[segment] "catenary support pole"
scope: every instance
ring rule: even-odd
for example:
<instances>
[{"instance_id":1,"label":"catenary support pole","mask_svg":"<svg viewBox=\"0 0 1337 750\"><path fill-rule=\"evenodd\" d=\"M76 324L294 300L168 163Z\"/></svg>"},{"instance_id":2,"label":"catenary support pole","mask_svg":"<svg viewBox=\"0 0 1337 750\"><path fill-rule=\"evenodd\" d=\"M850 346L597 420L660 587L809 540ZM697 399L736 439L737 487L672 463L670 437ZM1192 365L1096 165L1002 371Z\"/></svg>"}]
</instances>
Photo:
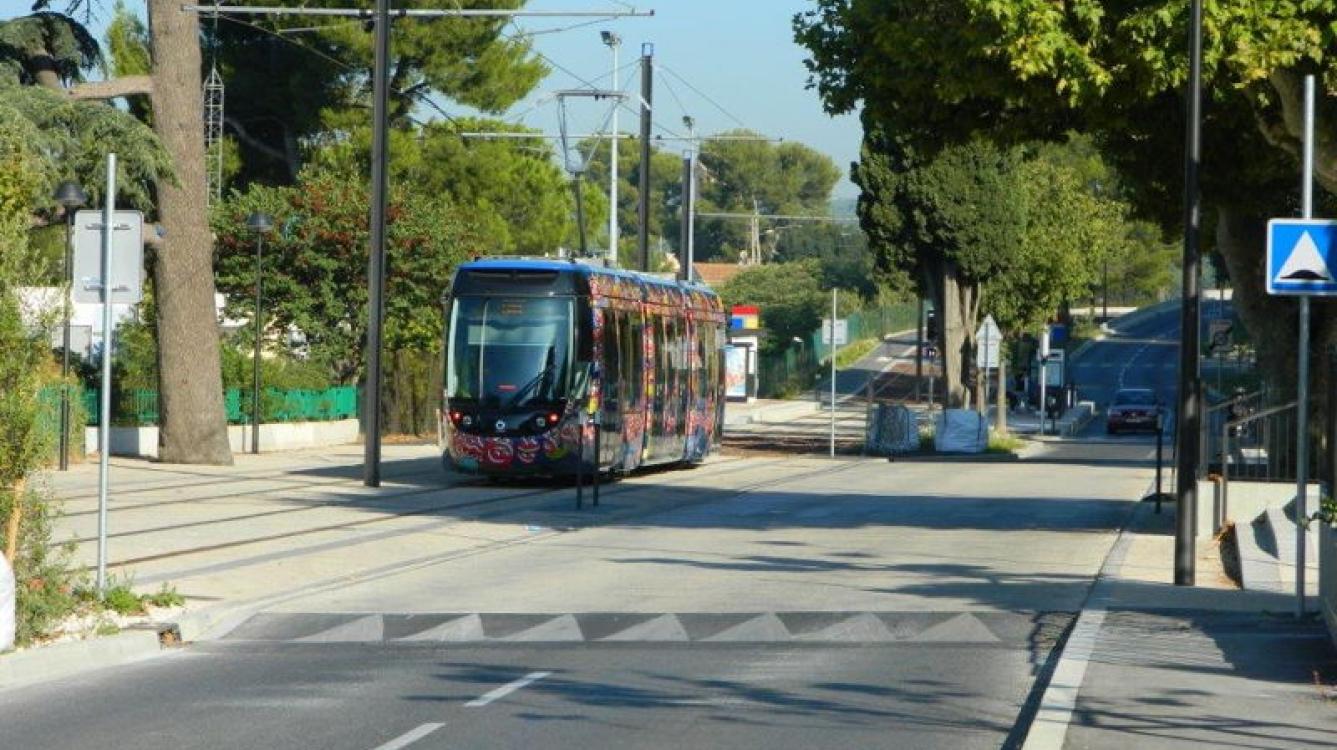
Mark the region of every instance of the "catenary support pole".
<instances>
[{"instance_id":1,"label":"catenary support pole","mask_svg":"<svg viewBox=\"0 0 1337 750\"><path fill-rule=\"evenodd\" d=\"M622 99L616 99L611 114L609 209L609 243L606 265L615 268L618 264L619 223L618 218L618 192L619 174L618 170L619 128L618 114L622 103ZM616 35L610 35L608 41L612 54L611 88L620 96L621 92L618 64L621 39Z\"/></svg>"},{"instance_id":2,"label":"catenary support pole","mask_svg":"<svg viewBox=\"0 0 1337 750\"><path fill-rule=\"evenodd\" d=\"M678 256L679 266L677 277L681 280L690 280L690 273L688 253L688 246L690 231L690 216L689 205L691 194L691 176L692 164L690 154L685 152L682 161L681 192L682 190L679 252Z\"/></svg>"},{"instance_id":3,"label":"catenary support pole","mask_svg":"<svg viewBox=\"0 0 1337 750\"><path fill-rule=\"evenodd\" d=\"M367 365L364 390L364 486L380 487L381 426L382 340L387 195L389 51L389 0L376 0L373 78L373 130L371 174L370 244L368 266L368 324L366 348Z\"/></svg>"},{"instance_id":4,"label":"catenary support pole","mask_svg":"<svg viewBox=\"0 0 1337 750\"><path fill-rule=\"evenodd\" d=\"M1199 365L1200 251L1201 219L1199 176L1201 157L1201 122L1202 0L1191 0L1190 64L1185 163L1184 249L1183 253L1181 327L1176 453L1176 526L1174 560L1174 584L1191 587L1195 582L1195 544L1197 501L1197 477L1201 416Z\"/></svg>"},{"instance_id":5,"label":"catenary support pole","mask_svg":"<svg viewBox=\"0 0 1337 750\"><path fill-rule=\"evenodd\" d=\"M830 326L830 375L831 379L830 392L830 457L835 458L836 434L836 378L837 374L836 363L837 340L836 336L837 322L837 290L833 288L832 293L831 321Z\"/></svg>"},{"instance_id":6,"label":"catenary support pole","mask_svg":"<svg viewBox=\"0 0 1337 750\"><path fill-rule=\"evenodd\" d=\"M649 226L651 144L653 44L642 44L641 71L641 88L639 148L640 154L639 166L638 225L637 247L640 270L649 271Z\"/></svg>"},{"instance_id":7,"label":"catenary support pole","mask_svg":"<svg viewBox=\"0 0 1337 750\"><path fill-rule=\"evenodd\" d=\"M1296 615L1304 616L1306 609L1306 536L1309 435L1310 303L1308 295L1299 298L1299 329L1297 395L1296 502ZM1315 77L1310 73L1304 77L1304 125L1302 183L1302 212L1305 219L1313 218L1313 178L1315 99Z\"/></svg>"},{"instance_id":8,"label":"catenary support pole","mask_svg":"<svg viewBox=\"0 0 1337 750\"><path fill-rule=\"evenodd\" d=\"M107 581L107 534L109 491L109 467L111 416L111 393L113 345L112 300L114 285L112 270L112 254L116 185L116 154L110 152L107 156L106 185L102 223L101 269L102 313L102 348L99 435L98 534L96 571L96 586L99 596L105 594Z\"/></svg>"},{"instance_id":9,"label":"catenary support pole","mask_svg":"<svg viewBox=\"0 0 1337 750\"><path fill-rule=\"evenodd\" d=\"M698 186L696 181L697 159L697 150L694 146L689 155L689 176L688 183L689 191L686 202L687 210L686 268L687 280L693 281L695 224Z\"/></svg>"}]
</instances>

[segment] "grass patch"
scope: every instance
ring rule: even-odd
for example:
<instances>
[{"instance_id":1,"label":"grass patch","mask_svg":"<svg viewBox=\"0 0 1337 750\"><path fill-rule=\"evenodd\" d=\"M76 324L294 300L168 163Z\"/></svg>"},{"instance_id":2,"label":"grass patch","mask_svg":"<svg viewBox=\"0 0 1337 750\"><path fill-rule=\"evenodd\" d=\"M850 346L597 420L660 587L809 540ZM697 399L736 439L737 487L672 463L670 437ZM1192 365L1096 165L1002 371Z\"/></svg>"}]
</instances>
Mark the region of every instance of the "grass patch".
<instances>
[{"instance_id":1,"label":"grass patch","mask_svg":"<svg viewBox=\"0 0 1337 750\"><path fill-rule=\"evenodd\" d=\"M989 437L986 452L991 453L1016 453L1026 445L1026 441L1016 436L1010 435L1001 435L991 431Z\"/></svg>"},{"instance_id":2,"label":"grass patch","mask_svg":"<svg viewBox=\"0 0 1337 750\"><path fill-rule=\"evenodd\" d=\"M878 339L870 338L855 341L837 350L835 356L836 369L844 369L854 364L876 349L880 343Z\"/></svg>"},{"instance_id":3,"label":"grass patch","mask_svg":"<svg viewBox=\"0 0 1337 750\"><path fill-rule=\"evenodd\" d=\"M146 594L141 597L141 601L148 605L165 608L170 607L181 606L185 604L185 598L173 588L164 583L157 592L150 594Z\"/></svg>"}]
</instances>

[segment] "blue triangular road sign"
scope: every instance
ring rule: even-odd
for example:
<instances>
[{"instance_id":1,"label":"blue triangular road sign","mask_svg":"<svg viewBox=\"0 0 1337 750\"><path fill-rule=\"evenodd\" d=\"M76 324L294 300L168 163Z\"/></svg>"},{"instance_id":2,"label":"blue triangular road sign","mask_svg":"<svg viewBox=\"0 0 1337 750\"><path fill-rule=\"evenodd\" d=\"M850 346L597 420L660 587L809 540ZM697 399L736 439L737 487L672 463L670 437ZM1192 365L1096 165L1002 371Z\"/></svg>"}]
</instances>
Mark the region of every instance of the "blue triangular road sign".
<instances>
[{"instance_id":1,"label":"blue triangular road sign","mask_svg":"<svg viewBox=\"0 0 1337 750\"><path fill-rule=\"evenodd\" d=\"M1267 255L1267 292L1276 295L1337 295L1337 276L1334 272L1337 259L1337 220L1274 219L1268 222Z\"/></svg>"}]
</instances>

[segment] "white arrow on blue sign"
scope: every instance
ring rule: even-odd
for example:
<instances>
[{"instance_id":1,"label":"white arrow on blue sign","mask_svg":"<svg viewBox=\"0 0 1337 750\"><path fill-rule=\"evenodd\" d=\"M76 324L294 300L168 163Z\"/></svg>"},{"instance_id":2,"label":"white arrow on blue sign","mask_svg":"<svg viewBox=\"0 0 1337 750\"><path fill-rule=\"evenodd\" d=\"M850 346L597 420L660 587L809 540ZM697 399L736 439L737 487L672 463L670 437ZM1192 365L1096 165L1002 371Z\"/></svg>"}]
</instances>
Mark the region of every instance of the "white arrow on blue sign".
<instances>
[{"instance_id":1,"label":"white arrow on blue sign","mask_svg":"<svg viewBox=\"0 0 1337 750\"><path fill-rule=\"evenodd\" d=\"M1337 296L1337 276L1334 272L1337 263L1337 221L1314 219L1273 219L1268 222L1267 245L1267 293L1274 295L1313 296Z\"/></svg>"}]
</instances>

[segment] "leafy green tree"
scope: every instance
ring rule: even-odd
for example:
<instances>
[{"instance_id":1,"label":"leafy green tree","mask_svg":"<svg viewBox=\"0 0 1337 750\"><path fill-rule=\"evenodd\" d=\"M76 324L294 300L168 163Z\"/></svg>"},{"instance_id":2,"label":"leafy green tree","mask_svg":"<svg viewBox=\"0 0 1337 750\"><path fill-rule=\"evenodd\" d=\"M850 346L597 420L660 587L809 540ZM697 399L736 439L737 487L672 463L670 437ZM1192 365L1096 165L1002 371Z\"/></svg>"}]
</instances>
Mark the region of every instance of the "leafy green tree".
<instances>
[{"instance_id":1,"label":"leafy green tree","mask_svg":"<svg viewBox=\"0 0 1337 750\"><path fill-rule=\"evenodd\" d=\"M749 268L733 277L717 290L727 307L738 304L757 305L760 309L762 326L769 333L763 345L770 349L782 349L788 346L794 336L806 336L818 327L829 299L822 285L822 275L819 262L813 258L789 263L765 264Z\"/></svg>"},{"instance_id":2,"label":"leafy green tree","mask_svg":"<svg viewBox=\"0 0 1337 750\"><path fill-rule=\"evenodd\" d=\"M967 365L973 361L974 340L985 283L1011 270L1026 232L1025 188L1019 175L1020 154L979 140L944 149L931 159L926 159L907 144L876 130L866 135L862 158L852 176L862 190L859 205L861 221L877 251L880 266L909 273L939 312L939 331L948 404L959 408L965 401Z\"/></svg>"},{"instance_id":3,"label":"leafy green tree","mask_svg":"<svg viewBox=\"0 0 1337 750\"><path fill-rule=\"evenodd\" d=\"M840 171L829 157L803 144L792 142L776 144L762 140L760 134L745 129L723 132L720 139L703 141L700 156L703 174L699 179L698 211L707 212L827 215L832 191L840 176ZM750 244L748 223L744 221L703 218L697 221L697 256L702 259L720 258L733 259Z\"/></svg>"},{"instance_id":4,"label":"leafy green tree","mask_svg":"<svg viewBox=\"0 0 1337 750\"><path fill-rule=\"evenodd\" d=\"M780 224L764 235L773 245L772 258L781 263L813 258L820 262L822 286L853 290L866 299L878 294L879 286L875 273L876 258L862 231L855 225L848 223L797 222L790 224Z\"/></svg>"},{"instance_id":5,"label":"leafy green tree","mask_svg":"<svg viewBox=\"0 0 1337 750\"><path fill-rule=\"evenodd\" d=\"M205 16L205 34L208 57L217 60L227 87L227 129L239 140L244 167L241 182L292 183L305 160L302 143L325 133L367 126L373 37L364 24L346 19L313 20L309 17L221 18L216 25ZM526 96L549 71L534 54L530 39L506 33L506 18L448 18L440 19L395 19L391 67L391 123L406 131L415 119L432 110L424 101L446 99L495 115ZM526 0L434 0L414 6L422 8L522 8ZM370 0L351 0L344 5L372 8ZM297 0L284 0L280 5L304 5Z\"/></svg>"},{"instance_id":6,"label":"leafy green tree","mask_svg":"<svg viewBox=\"0 0 1337 750\"><path fill-rule=\"evenodd\" d=\"M309 169L293 187L254 186L228 200L216 214L214 224L218 237L218 286L228 297L228 315L254 319L255 237L246 229L245 217L260 209L272 215L279 230L266 238L263 264L265 328L273 332L301 331L313 359L326 365L338 382L353 383L362 373L366 324L366 256L369 197L365 183L344 172ZM387 276L385 344L387 351L408 350L435 351L441 334L440 298L458 261L487 251L486 239L473 225L466 210L458 209L445 197L397 188L392 190Z\"/></svg>"},{"instance_id":7,"label":"leafy green tree","mask_svg":"<svg viewBox=\"0 0 1337 750\"><path fill-rule=\"evenodd\" d=\"M1092 133L1103 153L1125 178L1140 212L1172 230L1180 223L1184 108L1181 92L1187 77L1187 4L1179 0L1153 0L1132 4L1098 0L1060 4L1020 0L815 0L815 8L795 17L796 39L809 50L813 82L831 113L863 108L865 121L929 150L980 135L1005 142L1060 138L1071 129ZM1260 264L1266 216L1294 213L1301 123L1301 76L1312 71L1321 80L1320 122L1335 112L1331 96L1337 76L1336 2L1206 3L1203 80L1210 104L1205 108L1203 186L1207 221L1215 227L1216 249L1225 257L1235 291L1234 302L1278 383L1290 380L1295 305L1264 294ZM1329 193L1337 191L1337 139L1318 138L1315 177ZM1314 320L1315 349L1337 342L1337 317L1323 307Z\"/></svg>"}]
</instances>

